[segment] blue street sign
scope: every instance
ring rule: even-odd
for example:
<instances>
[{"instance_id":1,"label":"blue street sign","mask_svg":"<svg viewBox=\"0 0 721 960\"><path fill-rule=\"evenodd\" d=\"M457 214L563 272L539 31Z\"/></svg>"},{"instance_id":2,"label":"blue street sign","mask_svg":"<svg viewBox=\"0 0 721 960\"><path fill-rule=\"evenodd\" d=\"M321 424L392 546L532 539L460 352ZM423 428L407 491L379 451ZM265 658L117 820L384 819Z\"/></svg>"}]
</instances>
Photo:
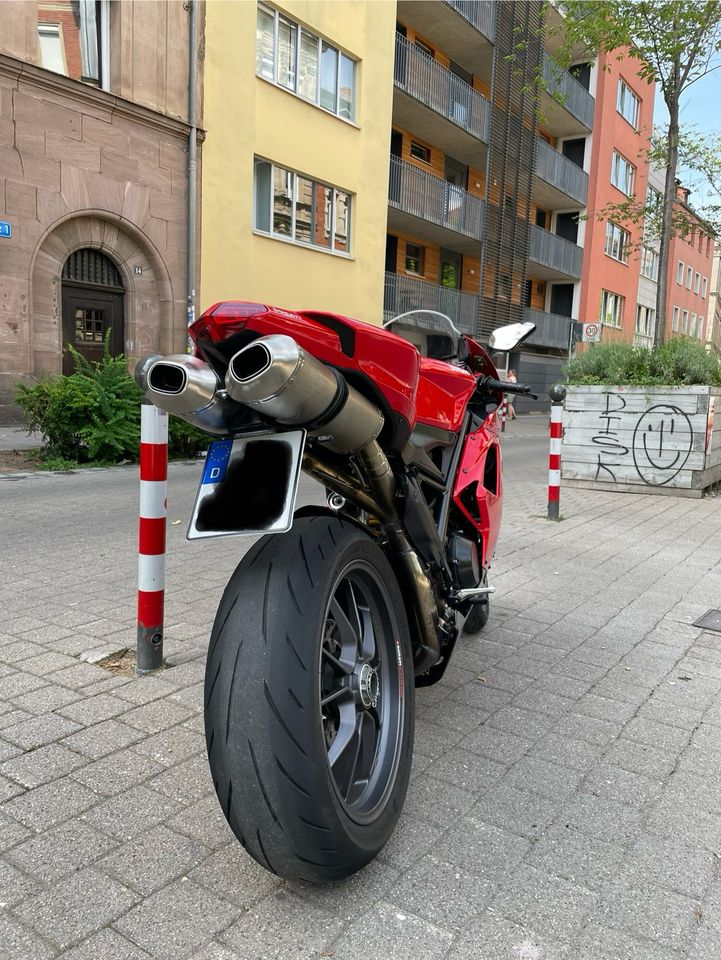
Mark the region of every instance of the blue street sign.
<instances>
[{"instance_id":1,"label":"blue street sign","mask_svg":"<svg viewBox=\"0 0 721 960\"><path fill-rule=\"evenodd\" d=\"M0 237L8 238L12 237L12 225L8 222L0 221Z\"/></svg>"}]
</instances>

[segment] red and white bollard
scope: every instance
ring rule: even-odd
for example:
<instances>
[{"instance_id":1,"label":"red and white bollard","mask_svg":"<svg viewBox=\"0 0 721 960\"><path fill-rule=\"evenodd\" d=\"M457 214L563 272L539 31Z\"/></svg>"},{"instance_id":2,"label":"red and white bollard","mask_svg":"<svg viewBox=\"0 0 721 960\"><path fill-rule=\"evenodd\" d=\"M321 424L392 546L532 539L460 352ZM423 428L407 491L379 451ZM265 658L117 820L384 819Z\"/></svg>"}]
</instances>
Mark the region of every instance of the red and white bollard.
<instances>
[{"instance_id":1,"label":"red and white bollard","mask_svg":"<svg viewBox=\"0 0 721 960\"><path fill-rule=\"evenodd\" d=\"M566 388L559 384L555 384L549 391L549 396L551 400L550 434L549 473L548 500L548 519L560 520L560 492L563 401L566 395Z\"/></svg>"},{"instance_id":2,"label":"red and white bollard","mask_svg":"<svg viewBox=\"0 0 721 960\"><path fill-rule=\"evenodd\" d=\"M163 667L163 638L167 496L168 434L168 414L144 400L141 405L139 544L137 623L137 673L148 673Z\"/></svg>"}]
</instances>

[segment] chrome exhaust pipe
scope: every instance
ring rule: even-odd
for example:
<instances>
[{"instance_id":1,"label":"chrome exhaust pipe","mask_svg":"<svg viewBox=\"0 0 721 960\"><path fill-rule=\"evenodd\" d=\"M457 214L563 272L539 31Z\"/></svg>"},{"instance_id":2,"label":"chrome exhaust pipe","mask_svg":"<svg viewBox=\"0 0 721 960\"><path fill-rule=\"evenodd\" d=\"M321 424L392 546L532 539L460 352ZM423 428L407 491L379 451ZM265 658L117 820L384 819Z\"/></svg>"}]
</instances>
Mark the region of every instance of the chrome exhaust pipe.
<instances>
[{"instance_id":1,"label":"chrome exhaust pipe","mask_svg":"<svg viewBox=\"0 0 721 960\"><path fill-rule=\"evenodd\" d=\"M200 359L189 355L181 354L164 357L154 356L142 358L136 366L135 378L147 398L156 406L183 419L206 432L217 435L226 436L228 432L223 407L223 399L219 393L220 384L217 377L210 367Z\"/></svg>"},{"instance_id":2,"label":"chrome exhaust pipe","mask_svg":"<svg viewBox=\"0 0 721 960\"><path fill-rule=\"evenodd\" d=\"M355 453L376 439L382 428L384 420L381 411L350 385L338 371L322 363L306 351L289 335L276 334L260 338L236 353L230 361L225 381L226 392L231 398L284 425L304 427L331 451L343 454Z\"/></svg>"}]
</instances>

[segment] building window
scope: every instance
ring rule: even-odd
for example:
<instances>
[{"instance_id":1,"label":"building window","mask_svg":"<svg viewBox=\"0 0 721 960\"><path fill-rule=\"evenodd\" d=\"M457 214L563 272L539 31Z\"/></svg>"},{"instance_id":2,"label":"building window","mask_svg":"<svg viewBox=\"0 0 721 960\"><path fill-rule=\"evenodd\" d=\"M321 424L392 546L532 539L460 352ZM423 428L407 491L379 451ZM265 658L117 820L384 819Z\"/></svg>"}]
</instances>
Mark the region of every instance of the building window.
<instances>
[{"instance_id":1,"label":"building window","mask_svg":"<svg viewBox=\"0 0 721 960\"><path fill-rule=\"evenodd\" d=\"M681 332L685 335L688 330L688 320L689 314L688 310L683 310L682 317L682 327Z\"/></svg>"},{"instance_id":2,"label":"building window","mask_svg":"<svg viewBox=\"0 0 721 960\"><path fill-rule=\"evenodd\" d=\"M642 250L641 261L641 271L643 276L655 282L658 280L658 274L659 256L658 251L645 245Z\"/></svg>"},{"instance_id":3,"label":"building window","mask_svg":"<svg viewBox=\"0 0 721 960\"><path fill-rule=\"evenodd\" d=\"M628 196L632 195L634 182L635 168L630 162L614 150L612 157L611 183Z\"/></svg>"},{"instance_id":4,"label":"building window","mask_svg":"<svg viewBox=\"0 0 721 960\"><path fill-rule=\"evenodd\" d=\"M682 261L678 261L677 272L677 283L680 285L683 285L684 265Z\"/></svg>"},{"instance_id":5,"label":"building window","mask_svg":"<svg viewBox=\"0 0 721 960\"><path fill-rule=\"evenodd\" d=\"M707 293L707 278L703 276L702 281L702 298L706 299Z\"/></svg>"},{"instance_id":6,"label":"building window","mask_svg":"<svg viewBox=\"0 0 721 960\"><path fill-rule=\"evenodd\" d=\"M408 273L424 276L424 247L406 241L405 269L407 274Z\"/></svg>"},{"instance_id":7,"label":"building window","mask_svg":"<svg viewBox=\"0 0 721 960\"><path fill-rule=\"evenodd\" d=\"M350 222L352 198L350 194L331 185L319 182L295 172L272 164L267 160L256 158L254 173L254 228L258 231L279 238L325 250L348 254L350 250Z\"/></svg>"},{"instance_id":8,"label":"building window","mask_svg":"<svg viewBox=\"0 0 721 960\"><path fill-rule=\"evenodd\" d=\"M431 152L429 148L415 141L411 141L410 148L410 156L413 158L426 163L431 163Z\"/></svg>"},{"instance_id":9,"label":"building window","mask_svg":"<svg viewBox=\"0 0 721 960\"><path fill-rule=\"evenodd\" d=\"M690 317L689 334L692 338L696 335L696 325L697 319L695 313L691 313Z\"/></svg>"},{"instance_id":10,"label":"building window","mask_svg":"<svg viewBox=\"0 0 721 960\"><path fill-rule=\"evenodd\" d=\"M256 45L256 74L346 120L355 120L355 61L337 48L273 8L259 4L257 10Z\"/></svg>"},{"instance_id":11,"label":"building window","mask_svg":"<svg viewBox=\"0 0 721 960\"><path fill-rule=\"evenodd\" d=\"M655 310L650 307L639 304L637 305L636 324L635 332L639 336L649 338L653 336L655 320Z\"/></svg>"},{"instance_id":12,"label":"building window","mask_svg":"<svg viewBox=\"0 0 721 960\"><path fill-rule=\"evenodd\" d=\"M697 272L695 272L694 281L694 293L699 295L700 289L700 274Z\"/></svg>"},{"instance_id":13,"label":"building window","mask_svg":"<svg viewBox=\"0 0 721 960\"><path fill-rule=\"evenodd\" d=\"M686 288L690 290L692 286L692 282L693 272L692 267L687 266L686 271Z\"/></svg>"},{"instance_id":14,"label":"building window","mask_svg":"<svg viewBox=\"0 0 721 960\"><path fill-rule=\"evenodd\" d=\"M630 237L629 233L617 225L609 221L606 227L605 254L625 264L628 259L628 250Z\"/></svg>"},{"instance_id":15,"label":"building window","mask_svg":"<svg viewBox=\"0 0 721 960\"><path fill-rule=\"evenodd\" d=\"M507 300L511 298L512 288L512 283L511 276L507 274L500 274L498 278L498 296Z\"/></svg>"},{"instance_id":16,"label":"building window","mask_svg":"<svg viewBox=\"0 0 721 960\"><path fill-rule=\"evenodd\" d=\"M617 99L617 110L631 125L634 129L638 129L638 119L640 103L640 99L635 95L623 79L619 79Z\"/></svg>"},{"instance_id":17,"label":"building window","mask_svg":"<svg viewBox=\"0 0 721 960\"><path fill-rule=\"evenodd\" d=\"M679 328L679 315L680 311L678 306L673 306L672 329L673 332L678 332Z\"/></svg>"},{"instance_id":18,"label":"building window","mask_svg":"<svg viewBox=\"0 0 721 960\"><path fill-rule=\"evenodd\" d=\"M698 318L697 335L699 340L703 339L703 316L699 313Z\"/></svg>"},{"instance_id":19,"label":"building window","mask_svg":"<svg viewBox=\"0 0 721 960\"><path fill-rule=\"evenodd\" d=\"M107 58L108 0L56 0L52 3L38 3L37 24L40 63L43 68L92 85L108 89L107 74Z\"/></svg>"},{"instance_id":20,"label":"building window","mask_svg":"<svg viewBox=\"0 0 721 960\"><path fill-rule=\"evenodd\" d=\"M622 323L624 299L621 295L604 290L602 290L601 295L600 321L605 325L613 327L621 327Z\"/></svg>"}]
</instances>

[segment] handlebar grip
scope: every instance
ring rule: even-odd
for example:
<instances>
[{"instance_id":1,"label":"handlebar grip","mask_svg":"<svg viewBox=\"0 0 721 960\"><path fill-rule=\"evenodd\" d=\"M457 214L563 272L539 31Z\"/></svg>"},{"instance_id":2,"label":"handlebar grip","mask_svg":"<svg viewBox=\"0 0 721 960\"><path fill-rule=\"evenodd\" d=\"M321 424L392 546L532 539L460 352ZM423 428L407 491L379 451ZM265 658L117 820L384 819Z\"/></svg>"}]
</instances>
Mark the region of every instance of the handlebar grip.
<instances>
[{"instance_id":1,"label":"handlebar grip","mask_svg":"<svg viewBox=\"0 0 721 960\"><path fill-rule=\"evenodd\" d=\"M485 377L480 384L489 390L494 390L506 393L511 393L519 395L532 395L530 386L508 381L503 381L489 377Z\"/></svg>"}]
</instances>

